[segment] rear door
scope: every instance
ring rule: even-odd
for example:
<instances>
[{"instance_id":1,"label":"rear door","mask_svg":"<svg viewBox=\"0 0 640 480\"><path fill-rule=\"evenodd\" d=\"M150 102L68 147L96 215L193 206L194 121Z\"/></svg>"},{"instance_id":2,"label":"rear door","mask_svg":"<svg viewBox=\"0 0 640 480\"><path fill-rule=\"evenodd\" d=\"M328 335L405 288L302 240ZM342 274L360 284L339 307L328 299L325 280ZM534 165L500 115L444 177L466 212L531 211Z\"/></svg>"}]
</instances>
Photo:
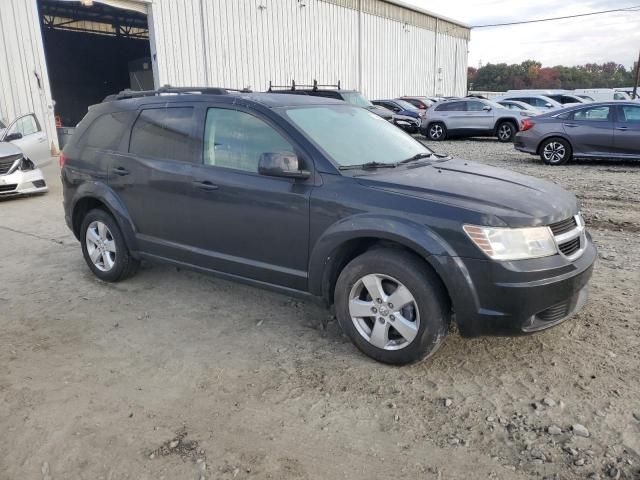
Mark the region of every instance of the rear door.
<instances>
[{"instance_id":1,"label":"rear door","mask_svg":"<svg viewBox=\"0 0 640 480\"><path fill-rule=\"evenodd\" d=\"M635 157L640 157L640 105L616 105L617 112L617 116L614 128L614 148L616 153L631 155Z\"/></svg>"},{"instance_id":2,"label":"rear door","mask_svg":"<svg viewBox=\"0 0 640 480\"><path fill-rule=\"evenodd\" d=\"M8 126L5 135L5 140L14 136L22 137L9 141L13 144L20 148L28 158L38 165L51 157L51 154L46 135L34 114L28 114L17 118Z\"/></svg>"},{"instance_id":3,"label":"rear door","mask_svg":"<svg viewBox=\"0 0 640 480\"><path fill-rule=\"evenodd\" d=\"M610 153L613 151L614 113L613 106L605 105L599 105L573 111L563 122L563 128L569 137L573 146L575 152L597 155L603 153Z\"/></svg>"},{"instance_id":4,"label":"rear door","mask_svg":"<svg viewBox=\"0 0 640 480\"><path fill-rule=\"evenodd\" d=\"M139 109L128 140L128 148L125 152L111 159L107 181L125 205L132 219L141 250L154 255L189 262L191 258L188 247L191 209L187 198L192 185L192 169L197 157L196 134L196 106L186 103L173 103L143 106Z\"/></svg>"},{"instance_id":5,"label":"rear door","mask_svg":"<svg viewBox=\"0 0 640 480\"><path fill-rule=\"evenodd\" d=\"M198 264L216 270L300 290L306 290L309 234L309 203L313 184L313 176L307 180L270 177L258 173L258 161L261 154L287 151L296 153L306 169L313 171L312 159L302 152L279 125L258 113L229 105L211 106L207 110L204 121L203 150L200 163L194 167L194 186L190 193L190 210L195 234L193 241L198 253Z\"/></svg>"}]
</instances>

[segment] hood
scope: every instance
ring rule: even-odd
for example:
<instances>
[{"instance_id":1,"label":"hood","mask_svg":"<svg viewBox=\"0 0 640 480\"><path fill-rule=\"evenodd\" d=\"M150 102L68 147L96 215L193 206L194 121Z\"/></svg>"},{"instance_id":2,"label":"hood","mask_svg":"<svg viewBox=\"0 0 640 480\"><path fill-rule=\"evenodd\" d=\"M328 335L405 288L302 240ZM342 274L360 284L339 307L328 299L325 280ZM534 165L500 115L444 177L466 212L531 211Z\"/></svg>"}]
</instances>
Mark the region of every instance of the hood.
<instances>
[{"instance_id":1,"label":"hood","mask_svg":"<svg viewBox=\"0 0 640 480\"><path fill-rule=\"evenodd\" d=\"M379 107L379 106L374 105L370 107L367 107L367 111L368 110L377 115L387 120L392 118L393 116L393 112L383 107Z\"/></svg>"},{"instance_id":2,"label":"hood","mask_svg":"<svg viewBox=\"0 0 640 480\"><path fill-rule=\"evenodd\" d=\"M450 159L434 162L428 166L411 165L394 169L377 169L374 174L356 177L361 185L390 192L455 206L480 213L485 215L484 225L519 227L545 225L564 220L578 212L578 205L575 196L553 183L503 169L458 159Z\"/></svg>"},{"instance_id":3,"label":"hood","mask_svg":"<svg viewBox=\"0 0 640 480\"><path fill-rule=\"evenodd\" d=\"M10 143L6 142L0 142L0 159L11 156L19 155L23 154L22 150L16 146Z\"/></svg>"}]
</instances>

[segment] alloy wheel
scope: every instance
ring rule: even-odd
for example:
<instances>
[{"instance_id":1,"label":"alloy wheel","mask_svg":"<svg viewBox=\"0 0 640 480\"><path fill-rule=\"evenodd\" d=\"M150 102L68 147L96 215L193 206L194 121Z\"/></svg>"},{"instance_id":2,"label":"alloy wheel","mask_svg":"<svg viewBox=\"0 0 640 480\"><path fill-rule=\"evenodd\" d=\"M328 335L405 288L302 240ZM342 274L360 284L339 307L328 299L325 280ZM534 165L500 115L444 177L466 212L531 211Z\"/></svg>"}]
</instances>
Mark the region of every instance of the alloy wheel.
<instances>
[{"instance_id":1,"label":"alloy wheel","mask_svg":"<svg viewBox=\"0 0 640 480\"><path fill-rule=\"evenodd\" d=\"M545 159L551 163L556 163L561 161L565 158L566 152L565 146L558 142L550 142L545 145L543 151L543 155Z\"/></svg>"},{"instance_id":2,"label":"alloy wheel","mask_svg":"<svg viewBox=\"0 0 640 480\"><path fill-rule=\"evenodd\" d=\"M512 129L513 127L507 123L505 123L500 126L498 130L498 137L502 140L507 140L511 138L512 134Z\"/></svg>"},{"instance_id":3,"label":"alloy wheel","mask_svg":"<svg viewBox=\"0 0 640 480\"><path fill-rule=\"evenodd\" d=\"M435 124L437 125L433 125L430 127L429 134L430 138L434 139L438 139L442 137L443 133L443 129L441 125Z\"/></svg>"},{"instance_id":4,"label":"alloy wheel","mask_svg":"<svg viewBox=\"0 0 640 480\"><path fill-rule=\"evenodd\" d=\"M381 274L370 274L364 276L355 283L349 295L349 312L353 323L359 334L375 347L385 350L398 350L408 346L416 338L420 324L419 310L415 298L406 286L393 277Z\"/></svg>"},{"instance_id":5,"label":"alloy wheel","mask_svg":"<svg viewBox=\"0 0 640 480\"><path fill-rule=\"evenodd\" d=\"M113 267L116 260L116 245L112 234L107 226L103 222L96 220L89 224L86 233L86 245L88 254L94 266L99 270L103 272L109 272Z\"/></svg>"}]
</instances>

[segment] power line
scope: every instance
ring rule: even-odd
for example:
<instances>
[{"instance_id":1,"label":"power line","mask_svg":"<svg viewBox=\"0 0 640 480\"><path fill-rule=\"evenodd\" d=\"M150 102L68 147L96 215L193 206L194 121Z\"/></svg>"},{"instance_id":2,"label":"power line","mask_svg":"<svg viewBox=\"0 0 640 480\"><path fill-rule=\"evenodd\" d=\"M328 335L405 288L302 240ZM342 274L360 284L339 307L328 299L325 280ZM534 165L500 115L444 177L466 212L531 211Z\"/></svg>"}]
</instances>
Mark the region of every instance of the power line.
<instances>
[{"instance_id":1,"label":"power line","mask_svg":"<svg viewBox=\"0 0 640 480\"><path fill-rule=\"evenodd\" d=\"M605 14L616 12L629 11L639 11L640 5L630 6L630 7L608 10L580 14L548 18L532 20L503 23L470 26L473 29L480 28L484 28L505 26L536 23L566 19L570 19L589 16Z\"/></svg>"}]
</instances>

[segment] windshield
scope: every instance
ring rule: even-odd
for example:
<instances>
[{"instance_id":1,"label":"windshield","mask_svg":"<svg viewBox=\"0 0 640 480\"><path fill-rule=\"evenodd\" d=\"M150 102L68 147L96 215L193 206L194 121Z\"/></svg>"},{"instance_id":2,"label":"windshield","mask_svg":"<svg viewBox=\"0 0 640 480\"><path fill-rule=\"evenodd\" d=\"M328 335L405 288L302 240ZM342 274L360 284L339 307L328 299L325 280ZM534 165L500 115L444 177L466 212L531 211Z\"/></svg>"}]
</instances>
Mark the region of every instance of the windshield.
<instances>
[{"instance_id":1,"label":"windshield","mask_svg":"<svg viewBox=\"0 0 640 480\"><path fill-rule=\"evenodd\" d=\"M339 166L361 165L366 163L393 164L422 153L427 154L433 153L422 144L395 126L378 116L364 109L348 106L324 105L321 106L290 108L284 110L287 116L311 141Z\"/></svg>"},{"instance_id":2,"label":"windshield","mask_svg":"<svg viewBox=\"0 0 640 480\"><path fill-rule=\"evenodd\" d=\"M419 110L417 107L410 103L404 100L395 100L396 103L404 109L407 110L413 111L417 111Z\"/></svg>"},{"instance_id":3,"label":"windshield","mask_svg":"<svg viewBox=\"0 0 640 480\"><path fill-rule=\"evenodd\" d=\"M1 118L0 120L0 129L2 129L6 128L5 122L4 124Z\"/></svg>"},{"instance_id":4,"label":"windshield","mask_svg":"<svg viewBox=\"0 0 640 480\"><path fill-rule=\"evenodd\" d=\"M371 102L358 92L341 92L343 99L348 103L352 105L366 108L370 108L374 106Z\"/></svg>"}]
</instances>

